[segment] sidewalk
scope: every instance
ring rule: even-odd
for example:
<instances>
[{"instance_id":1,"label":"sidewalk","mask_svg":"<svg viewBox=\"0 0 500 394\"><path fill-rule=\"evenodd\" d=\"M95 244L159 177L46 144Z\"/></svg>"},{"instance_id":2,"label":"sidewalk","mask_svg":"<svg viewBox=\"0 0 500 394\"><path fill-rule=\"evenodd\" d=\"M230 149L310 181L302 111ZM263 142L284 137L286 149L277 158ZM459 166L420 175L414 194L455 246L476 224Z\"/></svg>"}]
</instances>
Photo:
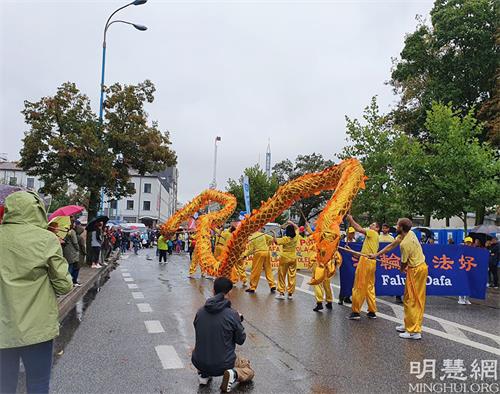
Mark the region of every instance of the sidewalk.
<instances>
[{"instance_id":1,"label":"sidewalk","mask_svg":"<svg viewBox=\"0 0 500 394\"><path fill-rule=\"evenodd\" d=\"M108 278L111 271L115 269L118 264L119 254L116 250L110 256L107 262L108 265L98 269L93 269L89 267L84 267L80 269L79 278L79 282L83 285L80 287L75 287L67 294L58 298L59 314L59 321L62 321L67 314L73 309L78 301L91 289L96 286L99 287L103 284L104 279Z\"/></svg>"}]
</instances>

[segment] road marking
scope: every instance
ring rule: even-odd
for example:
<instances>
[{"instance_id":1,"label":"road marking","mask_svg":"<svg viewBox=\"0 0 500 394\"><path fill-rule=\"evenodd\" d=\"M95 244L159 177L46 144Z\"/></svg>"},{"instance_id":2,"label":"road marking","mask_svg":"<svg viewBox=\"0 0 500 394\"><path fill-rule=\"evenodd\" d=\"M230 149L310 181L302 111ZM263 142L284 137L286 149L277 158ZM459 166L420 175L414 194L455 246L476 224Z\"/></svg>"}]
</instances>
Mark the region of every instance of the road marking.
<instances>
[{"instance_id":1,"label":"road marking","mask_svg":"<svg viewBox=\"0 0 500 394\"><path fill-rule=\"evenodd\" d=\"M180 369L184 368L183 364L176 351L173 346L167 345L162 345L154 347L159 358L164 369Z\"/></svg>"},{"instance_id":2,"label":"road marking","mask_svg":"<svg viewBox=\"0 0 500 394\"><path fill-rule=\"evenodd\" d=\"M149 334L157 333L161 333L165 332L164 328L162 326L160 321L156 320L151 320L153 321L144 321L147 330Z\"/></svg>"},{"instance_id":3,"label":"road marking","mask_svg":"<svg viewBox=\"0 0 500 394\"><path fill-rule=\"evenodd\" d=\"M123 272L127 272L130 271L126 268L121 268L119 269Z\"/></svg>"},{"instance_id":4,"label":"road marking","mask_svg":"<svg viewBox=\"0 0 500 394\"><path fill-rule=\"evenodd\" d=\"M308 285L309 279L305 277L304 278L302 282L300 287L305 290L308 290L310 286L309 283Z\"/></svg>"},{"instance_id":5,"label":"road marking","mask_svg":"<svg viewBox=\"0 0 500 394\"><path fill-rule=\"evenodd\" d=\"M144 299L144 294L141 292L132 292L132 295L134 299Z\"/></svg>"},{"instance_id":6,"label":"road marking","mask_svg":"<svg viewBox=\"0 0 500 394\"><path fill-rule=\"evenodd\" d=\"M127 272L122 272L122 276L125 277L131 277L131 274Z\"/></svg>"},{"instance_id":7,"label":"road marking","mask_svg":"<svg viewBox=\"0 0 500 394\"><path fill-rule=\"evenodd\" d=\"M133 282L134 280L133 278L129 277L125 277L124 280L126 282Z\"/></svg>"},{"instance_id":8,"label":"road marking","mask_svg":"<svg viewBox=\"0 0 500 394\"><path fill-rule=\"evenodd\" d=\"M138 285L136 284L127 284L129 289L138 289Z\"/></svg>"},{"instance_id":9,"label":"road marking","mask_svg":"<svg viewBox=\"0 0 500 394\"><path fill-rule=\"evenodd\" d=\"M130 254L122 254L121 257L121 259L128 259L130 256Z\"/></svg>"},{"instance_id":10,"label":"road marking","mask_svg":"<svg viewBox=\"0 0 500 394\"><path fill-rule=\"evenodd\" d=\"M457 323L438 317L430 315L424 313L424 318L435 321L441 324L446 331L445 325L446 327L452 326L460 330L468 331L468 332L492 339L493 341L500 342L500 336L499 336ZM404 308L400 305L398 305L382 299L376 298L376 302L382 304L390 306L394 310L399 309L400 313L404 313ZM333 287L340 289L340 286L332 284ZM308 276L299 273L299 275L306 277ZM397 311L396 313L397 317L398 315Z\"/></svg>"},{"instance_id":11,"label":"road marking","mask_svg":"<svg viewBox=\"0 0 500 394\"><path fill-rule=\"evenodd\" d=\"M140 312L148 313L153 311L150 305L151 304L145 303L140 303L136 304Z\"/></svg>"},{"instance_id":12,"label":"road marking","mask_svg":"<svg viewBox=\"0 0 500 394\"><path fill-rule=\"evenodd\" d=\"M424 326L422 326L422 331L465 345L500 356L500 349L464 338L461 336L454 335L447 332L441 331ZM429 318L439 321L440 320L458 328L464 327L464 329L473 332L478 332L483 333L481 335L488 337L496 337L495 335L487 333L465 326L460 325L456 323L450 322L444 319L432 317ZM400 324L402 320L397 318L383 313L377 312L377 317L385 319ZM296 290L309 294L314 296L314 292L297 287ZM384 304L393 304L377 298L377 302L380 302ZM352 308L344 304L343 306L350 309ZM298 275L306 277L305 275L297 273ZM341 286L333 285L334 287L338 288ZM366 312L366 306L362 309ZM266 277L261 276L262 280Z\"/></svg>"}]
</instances>

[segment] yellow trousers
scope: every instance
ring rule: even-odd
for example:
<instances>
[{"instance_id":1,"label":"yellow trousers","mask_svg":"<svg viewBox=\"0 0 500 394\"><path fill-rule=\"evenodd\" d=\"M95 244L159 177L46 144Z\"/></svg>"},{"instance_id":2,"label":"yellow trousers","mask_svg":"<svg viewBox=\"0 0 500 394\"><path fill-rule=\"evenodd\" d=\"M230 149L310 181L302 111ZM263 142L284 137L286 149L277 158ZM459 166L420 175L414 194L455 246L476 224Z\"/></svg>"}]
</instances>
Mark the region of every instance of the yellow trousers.
<instances>
[{"instance_id":1,"label":"yellow trousers","mask_svg":"<svg viewBox=\"0 0 500 394\"><path fill-rule=\"evenodd\" d=\"M327 279L326 279L321 283L319 284L314 286L314 290L315 296L317 303L321 303L324 301L329 302L333 302L333 295L331 287L331 278ZM314 271L316 267L316 263L314 263L311 270L314 276Z\"/></svg>"},{"instance_id":2,"label":"yellow trousers","mask_svg":"<svg viewBox=\"0 0 500 394\"><path fill-rule=\"evenodd\" d=\"M189 275L193 275L196 271L198 266L199 266L198 259L196 253L193 253L191 263L189 269ZM201 266L200 269L201 271Z\"/></svg>"},{"instance_id":3,"label":"yellow trousers","mask_svg":"<svg viewBox=\"0 0 500 394\"><path fill-rule=\"evenodd\" d=\"M276 287L274 277L271 266L270 254L269 251L261 251L253 254L252 264L252 268L250 276L250 290L256 290L260 279L260 275L263 269L265 273L266 279L270 288Z\"/></svg>"},{"instance_id":4,"label":"yellow trousers","mask_svg":"<svg viewBox=\"0 0 500 394\"><path fill-rule=\"evenodd\" d=\"M242 260L239 260L236 265L234 265L231 271L231 275L230 280L235 284L239 281L246 285L247 279L245 268Z\"/></svg>"},{"instance_id":5,"label":"yellow trousers","mask_svg":"<svg viewBox=\"0 0 500 394\"><path fill-rule=\"evenodd\" d=\"M284 294L286 290L289 294L293 294L295 290L296 284L296 259L287 259L282 257L279 264L278 271L278 292ZM287 278L288 285L287 287L285 281Z\"/></svg>"},{"instance_id":6,"label":"yellow trousers","mask_svg":"<svg viewBox=\"0 0 500 394\"><path fill-rule=\"evenodd\" d=\"M366 299L368 306L368 312L377 312L375 290L375 279L376 261L368 259L362 256L359 261L355 273L354 286L352 290L352 313L360 313L362 306Z\"/></svg>"},{"instance_id":7,"label":"yellow trousers","mask_svg":"<svg viewBox=\"0 0 500 394\"><path fill-rule=\"evenodd\" d=\"M416 267L408 267L406 275L405 289L403 301L404 307L404 322L405 330L410 333L420 333L422 329L422 324L426 299L426 284L428 273L428 267L426 263L422 263Z\"/></svg>"}]
</instances>

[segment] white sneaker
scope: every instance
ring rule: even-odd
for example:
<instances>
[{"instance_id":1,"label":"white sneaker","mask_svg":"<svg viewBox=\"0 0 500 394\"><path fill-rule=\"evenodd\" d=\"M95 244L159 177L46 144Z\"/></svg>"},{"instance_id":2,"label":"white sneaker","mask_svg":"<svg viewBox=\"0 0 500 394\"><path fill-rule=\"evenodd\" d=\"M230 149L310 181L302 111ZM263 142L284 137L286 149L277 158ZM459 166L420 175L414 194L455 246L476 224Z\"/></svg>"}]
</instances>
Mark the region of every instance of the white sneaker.
<instances>
[{"instance_id":1,"label":"white sneaker","mask_svg":"<svg viewBox=\"0 0 500 394\"><path fill-rule=\"evenodd\" d=\"M422 338L420 333L413 333L406 332L399 334L399 337L405 339L419 340Z\"/></svg>"},{"instance_id":2,"label":"white sneaker","mask_svg":"<svg viewBox=\"0 0 500 394\"><path fill-rule=\"evenodd\" d=\"M236 382L236 374L234 370L232 369L231 369L224 371L223 380L220 388L222 392L229 392L232 390L233 386Z\"/></svg>"},{"instance_id":3,"label":"white sneaker","mask_svg":"<svg viewBox=\"0 0 500 394\"><path fill-rule=\"evenodd\" d=\"M92 269L96 269L101 268L96 264L92 264L91 267Z\"/></svg>"},{"instance_id":4,"label":"white sneaker","mask_svg":"<svg viewBox=\"0 0 500 394\"><path fill-rule=\"evenodd\" d=\"M291 300L293 299L293 294L288 294L288 299Z\"/></svg>"},{"instance_id":5,"label":"white sneaker","mask_svg":"<svg viewBox=\"0 0 500 394\"><path fill-rule=\"evenodd\" d=\"M278 299L283 300L285 299L285 295L282 293L280 293L274 298Z\"/></svg>"},{"instance_id":6,"label":"white sneaker","mask_svg":"<svg viewBox=\"0 0 500 394\"><path fill-rule=\"evenodd\" d=\"M470 303L469 299L465 299L465 303L468 305L471 305L471 301Z\"/></svg>"},{"instance_id":7,"label":"white sneaker","mask_svg":"<svg viewBox=\"0 0 500 394\"><path fill-rule=\"evenodd\" d=\"M202 377L202 376L198 374L198 378L200 386L201 385L207 385L212 379L212 377Z\"/></svg>"},{"instance_id":8,"label":"white sneaker","mask_svg":"<svg viewBox=\"0 0 500 394\"><path fill-rule=\"evenodd\" d=\"M405 330L405 326L404 325L400 325L396 327L396 331L402 333L403 333L407 330Z\"/></svg>"},{"instance_id":9,"label":"white sneaker","mask_svg":"<svg viewBox=\"0 0 500 394\"><path fill-rule=\"evenodd\" d=\"M465 305L466 305L466 301L462 298L460 298L459 297L458 304Z\"/></svg>"}]
</instances>

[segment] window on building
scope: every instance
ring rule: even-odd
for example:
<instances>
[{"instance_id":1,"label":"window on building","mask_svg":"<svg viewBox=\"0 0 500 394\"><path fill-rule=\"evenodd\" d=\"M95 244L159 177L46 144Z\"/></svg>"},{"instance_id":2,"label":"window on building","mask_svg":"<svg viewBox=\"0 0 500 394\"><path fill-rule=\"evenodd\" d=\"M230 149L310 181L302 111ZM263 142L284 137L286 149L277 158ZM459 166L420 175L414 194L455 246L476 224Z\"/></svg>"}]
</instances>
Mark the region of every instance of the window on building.
<instances>
[{"instance_id":1,"label":"window on building","mask_svg":"<svg viewBox=\"0 0 500 394\"><path fill-rule=\"evenodd\" d=\"M17 177L10 177L9 180L9 185L14 186L18 185L17 184Z\"/></svg>"},{"instance_id":2,"label":"window on building","mask_svg":"<svg viewBox=\"0 0 500 394\"><path fill-rule=\"evenodd\" d=\"M149 183L145 183L144 186L144 193L151 193L151 184Z\"/></svg>"},{"instance_id":3,"label":"window on building","mask_svg":"<svg viewBox=\"0 0 500 394\"><path fill-rule=\"evenodd\" d=\"M34 178L30 177L28 177L27 180L27 188L32 189L34 189Z\"/></svg>"},{"instance_id":4,"label":"window on building","mask_svg":"<svg viewBox=\"0 0 500 394\"><path fill-rule=\"evenodd\" d=\"M113 201L111 201L110 204L110 208L113 209L117 209L117 201L115 200Z\"/></svg>"},{"instance_id":5,"label":"window on building","mask_svg":"<svg viewBox=\"0 0 500 394\"><path fill-rule=\"evenodd\" d=\"M133 210L134 208L134 201L132 200L127 200L126 207L127 210Z\"/></svg>"},{"instance_id":6,"label":"window on building","mask_svg":"<svg viewBox=\"0 0 500 394\"><path fill-rule=\"evenodd\" d=\"M143 201L143 210L145 211L149 211L151 206L151 202L149 201Z\"/></svg>"},{"instance_id":7,"label":"window on building","mask_svg":"<svg viewBox=\"0 0 500 394\"><path fill-rule=\"evenodd\" d=\"M128 185L128 187L132 189L134 194L135 192L135 183L133 182L129 182Z\"/></svg>"}]
</instances>

